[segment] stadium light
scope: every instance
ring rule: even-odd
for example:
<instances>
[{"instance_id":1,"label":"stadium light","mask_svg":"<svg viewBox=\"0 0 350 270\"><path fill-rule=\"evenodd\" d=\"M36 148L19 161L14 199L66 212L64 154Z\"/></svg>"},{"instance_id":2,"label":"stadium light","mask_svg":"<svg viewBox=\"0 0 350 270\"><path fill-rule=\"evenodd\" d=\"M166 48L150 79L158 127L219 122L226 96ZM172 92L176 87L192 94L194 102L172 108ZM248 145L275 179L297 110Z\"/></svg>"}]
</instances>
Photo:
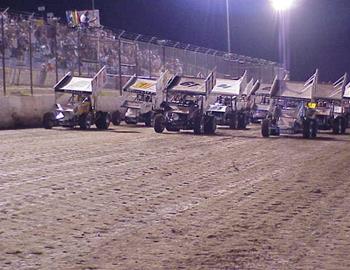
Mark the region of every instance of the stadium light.
<instances>
[{"instance_id":1,"label":"stadium light","mask_svg":"<svg viewBox=\"0 0 350 270\"><path fill-rule=\"evenodd\" d=\"M227 30L226 28L227 32L227 47L228 53L231 53L231 44L230 27L229 4L229 0L226 0L226 22Z\"/></svg>"},{"instance_id":2,"label":"stadium light","mask_svg":"<svg viewBox=\"0 0 350 270\"><path fill-rule=\"evenodd\" d=\"M293 5L295 1L296 0L270 0L272 7L277 11L284 11L290 9Z\"/></svg>"}]
</instances>

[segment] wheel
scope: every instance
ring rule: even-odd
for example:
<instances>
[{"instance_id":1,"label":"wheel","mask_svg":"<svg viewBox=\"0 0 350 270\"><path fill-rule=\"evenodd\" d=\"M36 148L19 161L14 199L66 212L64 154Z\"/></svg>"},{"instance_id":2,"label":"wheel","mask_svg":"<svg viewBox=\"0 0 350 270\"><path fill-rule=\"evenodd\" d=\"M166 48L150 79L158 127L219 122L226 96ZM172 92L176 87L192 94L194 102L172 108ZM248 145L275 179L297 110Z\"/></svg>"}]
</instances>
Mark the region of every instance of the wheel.
<instances>
[{"instance_id":1,"label":"wheel","mask_svg":"<svg viewBox=\"0 0 350 270\"><path fill-rule=\"evenodd\" d=\"M307 119L303 121L303 137L306 138L310 138L310 137L312 133L312 125L310 120L308 119Z\"/></svg>"},{"instance_id":2,"label":"wheel","mask_svg":"<svg viewBox=\"0 0 350 270\"><path fill-rule=\"evenodd\" d=\"M334 120L333 127L333 133L336 134L345 134L346 132L346 119L343 117L338 117Z\"/></svg>"},{"instance_id":3,"label":"wheel","mask_svg":"<svg viewBox=\"0 0 350 270\"><path fill-rule=\"evenodd\" d=\"M204 133L207 134L214 134L216 130L216 120L214 116L206 116L205 118L204 129Z\"/></svg>"},{"instance_id":4,"label":"wheel","mask_svg":"<svg viewBox=\"0 0 350 270\"><path fill-rule=\"evenodd\" d=\"M80 128L83 130L90 129L92 122L92 117L90 113L85 113L79 116L79 120L78 120Z\"/></svg>"},{"instance_id":5,"label":"wheel","mask_svg":"<svg viewBox=\"0 0 350 270\"><path fill-rule=\"evenodd\" d=\"M43 119L43 127L46 129L51 129L54 125L54 120L55 118L53 113L52 112L48 112L44 114Z\"/></svg>"},{"instance_id":6,"label":"wheel","mask_svg":"<svg viewBox=\"0 0 350 270\"><path fill-rule=\"evenodd\" d=\"M245 129L247 124L246 121L245 113L238 113L237 125L237 129Z\"/></svg>"},{"instance_id":7,"label":"wheel","mask_svg":"<svg viewBox=\"0 0 350 270\"><path fill-rule=\"evenodd\" d=\"M316 138L317 136L317 129L318 131L317 121L315 120L311 120L310 123L310 137L312 138Z\"/></svg>"},{"instance_id":8,"label":"wheel","mask_svg":"<svg viewBox=\"0 0 350 270\"><path fill-rule=\"evenodd\" d=\"M232 129L236 129L237 127L236 114L230 114L229 119L229 128Z\"/></svg>"},{"instance_id":9,"label":"wheel","mask_svg":"<svg viewBox=\"0 0 350 270\"><path fill-rule=\"evenodd\" d=\"M112 120L113 125L117 125L116 126L120 125L121 121L121 113L118 111L116 111L112 113L111 122Z\"/></svg>"},{"instance_id":10,"label":"wheel","mask_svg":"<svg viewBox=\"0 0 350 270\"><path fill-rule=\"evenodd\" d=\"M154 121L154 129L156 133L162 133L164 131L165 127L165 117L161 114L157 114L156 116L155 114Z\"/></svg>"},{"instance_id":11,"label":"wheel","mask_svg":"<svg viewBox=\"0 0 350 270\"><path fill-rule=\"evenodd\" d=\"M152 126L152 116L153 116L152 112L150 112L146 114L145 116L145 120L144 123L145 121L145 126L150 127Z\"/></svg>"},{"instance_id":12,"label":"wheel","mask_svg":"<svg viewBox=\"0 0 350 270\"><path fill-rule=\"evenodd\" d=\"M341 120L342 118L342 123L341 134L345 134L346 133L347 123L346 118L342 117Z\"/></svg>"},{"instance_id":13,"label":"wheel","mask_svg":"<svg viewBox=\"0 0 350 270\"><path fill-rule=\"evenodd\" d=\"M270 123L269 119L263 119L262 121L261 128L261 132L262 136L266 138L270 136Z\"/></svg>"},{"instance_id":14,"label":"wheel","mask_svg":"<svg viewBox=\"0 0 350 270\"><path fill-rule=\"evenodd\" d=\"M194 121L194 134L199 135L204 134L204 130L205 122L204 118L201 114L200 116L196 117Z\"/></svg>"},{"instance_id":15,"label":"wheel","mask_svg":"<svg viewBox=\"0 0 350 270\"><path fill-rule=\"evenodd\" d=\"M110 114L107 112L102 112L100 111L96 113L96 119L95 124L98 129L102 129L104 130L108 129L109 125L110 125L111 119Z\"/></svg>"}]
</instances>

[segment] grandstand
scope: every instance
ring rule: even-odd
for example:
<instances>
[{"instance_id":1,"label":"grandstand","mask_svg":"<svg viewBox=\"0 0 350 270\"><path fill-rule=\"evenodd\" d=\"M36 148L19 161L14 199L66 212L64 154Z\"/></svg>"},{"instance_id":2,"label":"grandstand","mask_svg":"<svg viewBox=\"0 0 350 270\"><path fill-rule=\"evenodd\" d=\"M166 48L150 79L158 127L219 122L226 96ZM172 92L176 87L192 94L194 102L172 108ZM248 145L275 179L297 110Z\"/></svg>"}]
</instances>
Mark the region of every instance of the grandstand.
<instances>
[{"instance_id":1,"label":"grandstand","mask_svg":"<svg viewBox=\"0 0 350 270\"><path fill-rule=\"evenodd\" d=\"M151 77L157 77L163 69L167 69L177 73L192 76L204 76L215 68L219 77L238 77L247 69L250 77L268 83L272 81L276 74L284 74L289 72L284 70L275 62L241 55L233 54L183 43L160 39L139 34L135 34L120 30L114 31L105 27L91 28L70 27L64 22L58 18L50 18L46 21L36 15L8 10L2 10L1 23L3 31L0 32L2 61L0 78L2 93L9 94L11 89L30 89L32 94L37 91L52 87L59 78L69 71L76 75L87 76L95 73L102 66L106 64L109 76L108 88L114 90L121 89L122 84L133 74Z\"/></svg>"}]
</instances>

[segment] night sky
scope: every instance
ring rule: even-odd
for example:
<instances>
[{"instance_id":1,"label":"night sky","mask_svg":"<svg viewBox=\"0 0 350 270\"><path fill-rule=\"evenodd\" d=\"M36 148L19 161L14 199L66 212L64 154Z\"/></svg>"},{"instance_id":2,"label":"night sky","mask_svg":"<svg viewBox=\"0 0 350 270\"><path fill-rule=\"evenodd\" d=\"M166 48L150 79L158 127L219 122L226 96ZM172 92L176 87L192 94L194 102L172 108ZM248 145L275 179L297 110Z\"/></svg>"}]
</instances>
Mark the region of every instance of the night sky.
<instances>
[{"instance_id":1,"label":"night sky","mask_svg":"<svg viewBox=\"0 0 350 270\"><path fill-rule=\"evenodd\" d=\"M202 46L227 51L226 31L225 0L95 0L95 7L100 10L101 23L109 28L122 29L129 31ZM291 80L304 80L312 74L317 67L320 69L320 76L322 81L333 81L342 76L345 71L350 72L350 0L298 0L297 5L289 12L289 41L288 46L290 61ZM232 52L279 62L278 31L278 16L271 8L268 0L230 0ZM47 12L54 12L56 16L64 17L64 10L77 9L87 9L91 7L91 0L67 0L53 1L33 0L29 1L9 0L0 0L0 8L9 7L14 10L31 11L37 11L37 6L44 5Z\"/></svg>"}]
</instances>

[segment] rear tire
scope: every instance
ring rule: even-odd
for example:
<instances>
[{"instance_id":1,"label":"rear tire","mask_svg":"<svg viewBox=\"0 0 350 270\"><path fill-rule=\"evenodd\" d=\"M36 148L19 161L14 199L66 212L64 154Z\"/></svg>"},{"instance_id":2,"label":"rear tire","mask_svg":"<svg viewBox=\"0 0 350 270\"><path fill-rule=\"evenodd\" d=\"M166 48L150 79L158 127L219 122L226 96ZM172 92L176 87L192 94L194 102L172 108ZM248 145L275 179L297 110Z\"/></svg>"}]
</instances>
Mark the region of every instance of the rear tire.
<instances>
[{"instance_id":1,"label":"rear tire","mask_svg":"<svg viewBox=\"0 0 350 270\"><path fill-rule=\"evenodd\" d=\"M210 135L215 134L216 128L216 120L214 116L206 116L205 119L204 128L204 132L205 134L209 134Z\"/></svg>"},{"instance_id":2,"label":"rear tire","mask_svg":"<svg viewBox=\"0 0 350 270\"><path fill-rule=\"evenodd\" d=\"M310 123L311 127L310 125L310 137L312 138L316 138L317 136L317 132L318 128L317 125L317 121L315 120L311 120Z\"/></svg>"},{"instance_id":3,"label":"rear tire","mask_svg":"<svg viewBox=\"0 0 350 270\"><path fill-rule=\"evenodd\" d=\"M112 115L111 120L113 124L114 125L119 126L121 122L121 114L118 110L112 113Z\"/></svg>"},{"instance_id":4,"label":"rear tire","mask_svg":"<svg viewBox=\"0 0 350 270\"><path fill-rule=\"evenodd\" d=\"M334 121L333 124L333 133L336 134L345 134L346 132L346 122L345 118L341 117L337 117Z\"/></svg>"},{"instance_id":5,"label":"rear tire","mask_svg":"<svg viewBox=\"0 0 350 270\"><path fill-rule=\"evenodd\" d=\"M156 133L162 133L164 131L165 127L165 117L161 114L157 114L156 116L155 114L154 121L154 129Z\"/></svg>"},{"instance_id":6,"label":"rear tire","mask_svg":"<svg viewBox=\"0 0 350 270\"><path fill-rule=\"evenodd\" d=\"M303 121L303 138L310 138L312 133L312 128L311 121L308 119L307 119Z\"/></svg>"},{"instance_id":7,"label":"rear tire","mask_svg":"<svg viewBox=\"0 0 350 270\"><path fill-rule=\"evenodd\" d=\"M96 119L95 124L98 129L104 130L108 129L110 124L111 120L110 114L107 112L100 112L100 111L96 113Z\"/></svg>"},{"instance_id":8,"label":"rear tire","mask_svg":"<svg viewBox=\"0 0 350 270\"><path fill-rule=\"evenodd\" d=\"M270 135L270 120L268 119L264 119L262 120L261 129L261 133L263 137L268 138Z\"/></svg>"},{"instance_id":9,"label":"rear tire","mask_svg":"<svg viewBox=\"0 0 350 270\"><path fill-rule=\"evenodd\" d=\"M85 130L90 129L92 122L92 115L89 113L85 113L79 116L79 120L78 120L80 128L83 130Z\"/></svg>"},{"instance_id":10,"label":"rear tire","mask_svg":"<svg viewBox=\"0 0 350 270\"><path fill-rule=\"evenodd\" d=\"M54 114L52 112L48 112L44 114L43 119L43 127L46 129L52 129L52 128L54 125Z\"/></svg>"},{"instance_id":11,"label":"rear tire","mask_svg":"<svg viewBox=\"0 0 350 270\"><path fill-rule=\"evenodd\" d=\"M229 117L229 128L232 129L236 129L237 127L236 114L231 114Z\"/></svg>"},{"instance_id":12,"label":"rear tire","mask_svg":"<svg viewBox=\"0 0 350 270\"><path fill-rule=\"evenodd\" d=\"M148 127L152 127L152 116L153 116L152 112L148 112L150 113L147 113L145 117L145 121L143 122L145 122L145 126Z\"/></svg>"},{"instance_id":13,"label":"rear tire","mask_svg":"<svg viewBox=\"0 0 350 270\"><path fill-rule=\"evenodd\" d=\"M205 119L204 118L201 114L200 116L196 117L194 121L194 134L199 135L204 134Z\"/></svg>"},{"instance_id":14,"label":"rear tire","mask_svg":"<svg viewBox=\"0 0 350 270\"><path fill-rule=\"evenodd\" d=\"M247 124L246 121L246 117L245 113L238 113L237 118L238 118L237 121L237 129L245 129Z\"/></svg>"}]
</instances>

